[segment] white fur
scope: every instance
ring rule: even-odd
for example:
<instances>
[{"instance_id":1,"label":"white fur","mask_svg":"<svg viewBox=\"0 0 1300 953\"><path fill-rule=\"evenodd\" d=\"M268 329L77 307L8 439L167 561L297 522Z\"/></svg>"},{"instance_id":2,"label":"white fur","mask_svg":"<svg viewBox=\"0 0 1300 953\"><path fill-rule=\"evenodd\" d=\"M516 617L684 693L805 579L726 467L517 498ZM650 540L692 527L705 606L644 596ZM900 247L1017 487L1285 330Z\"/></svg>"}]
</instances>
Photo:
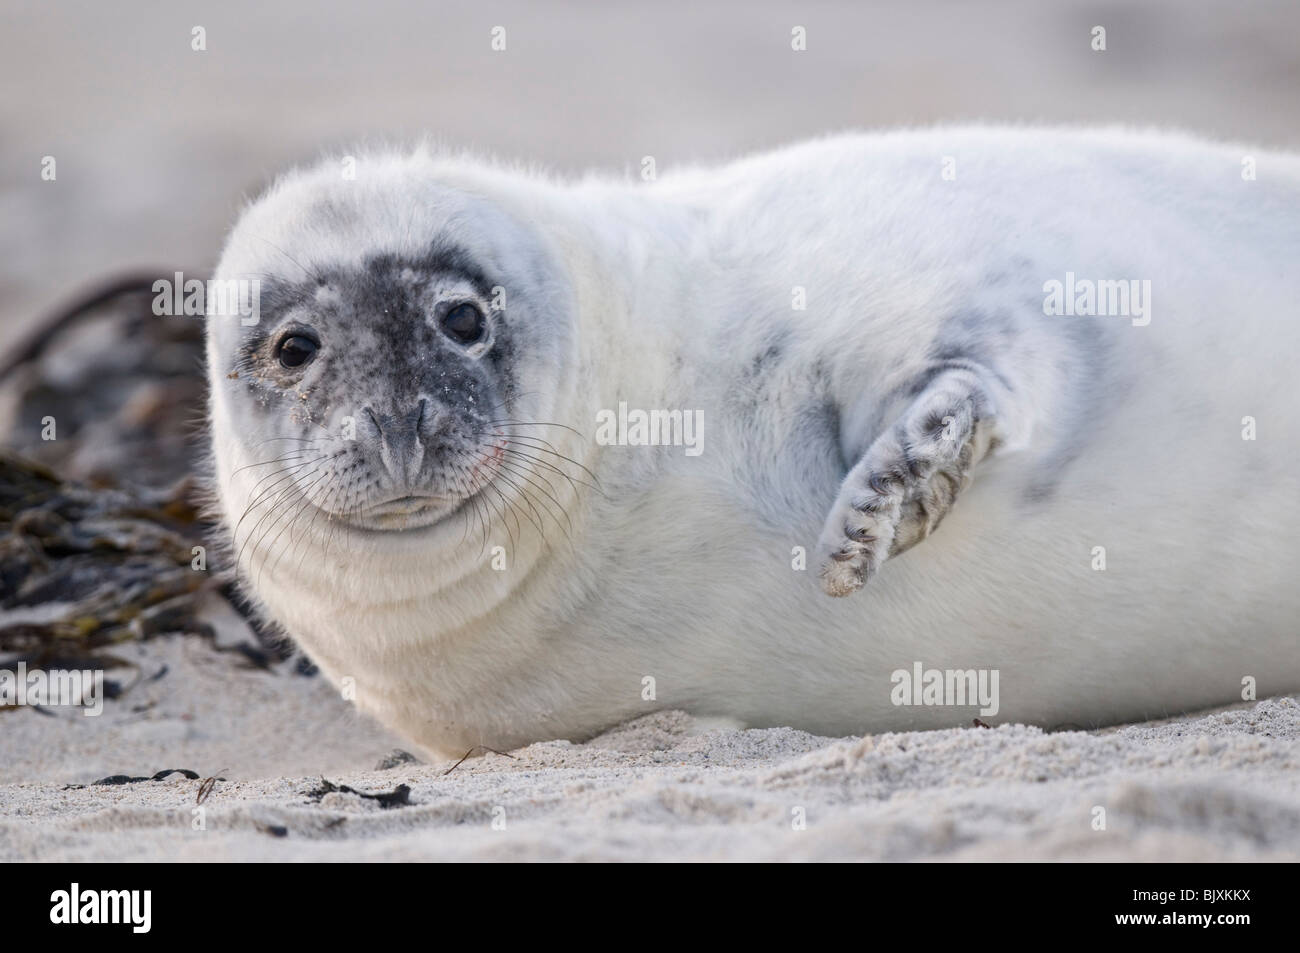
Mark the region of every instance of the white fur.
<instances>
[{"instance_id":1,"label":"white fur","mask_svg":"<svg viewBox=\"0 0 1300 953\"><path fill-rule=\"evenodd\" d=\"M258 599L334 680L353 678L359 705L431 752L585 736L658 707L834 735L971 723L971 708L894 706L889 676L919 660L927 667L1000 671L1000 721L1092 725L1239 700L1243 677L1257 678L1259 695L1299 689L1300 421L1295 374L1300 338L1300 159L1166 135L1110 131L943 129L817 140L716 168L664 173L656 183L593 178L574 183L428 153L362 159L356 181L343 181L334 162L289 176L249 210L229 242L218 277L291 268L276 250L309 266L358 261L377 250L408 250L457 221L453 195L482 198L530 231L555 256L566 292L553 304L574 337L559 365L536 368L535 418L570 425L545 436L596 474L605 495L557 480L573 530L524 531L500 573L461 523L386 535L306 532L307 553L249 580ZM994 389L1001 439L935 535L886 563L855 596L832 600L818 587L817 541L843 478L898 410L881 399L922 372L936 335L960 312L1013 315L1015 339L998 353L1010 385ZM1043 284L1069 271L1081 277L1152 281L1151 324L1042 315ZM704 411L704 452L594 444L596 413L619 405ZM221 512L232 525L245 508L250 484L233 471L256 460L229 412L224 359L235 337L211 336L213 438ZM324 195L362 210L347 230L303 230L297 211ZM823 443L808 414L824 399L835 406L839 447ZM1105 346L1091 354L1068 325L1089 320ZM754 374L755 356L779 338L780 350ZM1257 418L1258 440L1240 439L1244 416ZM791 310L793 287L806 288L807 311ZM1258 162L1258 180L1242 180L1241 158ZM791 569L794 547L807 550L807 570ZM1106 547L1107 570L1091 568L1095 546ZM956 158L956 180L942 178L943 157ZM655 700L643 699L643 678L654 678Z\"/></svg>"}]
</instances>

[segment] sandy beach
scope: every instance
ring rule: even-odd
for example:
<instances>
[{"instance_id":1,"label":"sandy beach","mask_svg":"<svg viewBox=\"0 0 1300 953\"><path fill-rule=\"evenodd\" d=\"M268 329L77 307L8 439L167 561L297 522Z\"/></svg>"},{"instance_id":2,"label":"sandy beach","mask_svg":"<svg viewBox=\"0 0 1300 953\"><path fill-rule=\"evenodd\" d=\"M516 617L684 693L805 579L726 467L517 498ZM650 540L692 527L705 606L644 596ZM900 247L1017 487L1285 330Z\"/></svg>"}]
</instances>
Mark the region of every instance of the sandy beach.
<instances>
[{"instance_id":1,"label":"sandy beach","mask_svg":"<svg viewBox=\"0 0 1300 953\"><path fill-rule=\"evenodd\" d=\"M832 739L788 729L708 732L682 712L654 712L584 744L554 741L452 763L422 764L392 755L401 742L358 715L320 678L295 674L291 662L264 671L196 636L168 636L130 647L124 654L137 668L100 717L29 709L0 711L0 860L350 861L355 860L1056 860L1117 861L1300 860L1300 699L1281 697L1202 714L1099 731L1052 733L1016 725ZM196 774L97 785L105 777L148 777L179 768Z\"/></svg>"}]
</instances>

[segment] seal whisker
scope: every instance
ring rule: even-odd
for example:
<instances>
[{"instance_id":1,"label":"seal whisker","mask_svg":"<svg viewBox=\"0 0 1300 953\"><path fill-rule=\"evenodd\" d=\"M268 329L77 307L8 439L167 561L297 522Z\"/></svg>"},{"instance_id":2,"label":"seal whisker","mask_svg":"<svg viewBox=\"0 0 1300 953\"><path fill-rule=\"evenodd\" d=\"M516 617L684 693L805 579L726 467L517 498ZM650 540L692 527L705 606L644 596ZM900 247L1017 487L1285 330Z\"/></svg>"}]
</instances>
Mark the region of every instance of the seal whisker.
<instances>
[{"instance_id":1,"label":"seal whisker","mask_svg":"<svg viewBox=\"0 0 1300 953\"><path fill-rule=\"evenodd\" d=\"M281 489L278 493L282 493L291 488L294 477L294 471L301 469L310 465L310 461L293 467L288 467L268 475L263 480L272 478L279 474L285 474L260 493L257 497L248 504L232 531L232 537L237 538L238 532L247 517L252 514L256 507L262 504L267 497L273 494L277 494L276 487L288 481L289 485Z\"/></svg>"},{"instance_id":2,"label":"seal whisker","mask_svg":"<svg viewBox=\"0 0 1300 953\"><path fill-rule=\"evenodd\" d=\"M502 524L505 528L509 539L512 553L518 551L518 537L521 532L521 528L518 516L510 501L494 483L489 483L486 488L494 492L501 501L505 512L501 514ZM511 530L507 517L513 517L515 525L513 532Z\"/></svg>"},{"instance_id":3,"label":"seal whisker","mask_svg":"<svg viewBox=\"0 0 1300 953\"><path fill-rule=\"evenodd\" d=\"M506 508L497 505L491 498L480 491L479 495L483 500L496 514L500 521L500 525L506 530L513 552L517 546L515 536L511 531L507 515L509 511L509 502L495 486L494 482L488 482L482 490L491 490L496 493ZM516 526L518 522L516 517Z\"/></svg>"},{"instance_id":4,"label":"seal whisker","mask_svg":"<svg viewBox=\"0 0 1300 953\"><path fill-rule=\"evenodd\" d=\"M291 436L281 436L277 437L272 437L249 445L249 449L254 449L270 442L297 441L297 442L314 444L319 442L311 439Z\"/></svg>"},{"instance_id":5,"label":"seal whisker","mask_svg":"<svg viewBox=\"0 0 1300 953\"><path fill-rule=\"evenodd\" d=\"M557 427L570 431L584 440L588 439L587 435L573 426L556 422L534 421L527 421L507 418L503 419L485 421L489 426L500 427Z\"/></svg>"},{"instance_id":6,"label":"seal whisker","mask_svg":"<svg viewBox=\"0 0 1300 953\"><path fill-rule=\"evenodd\" d=\"M526 451L537 451L537 448L530 448L520 449L514 446L508 446L505 451L506 455L513 454L536 465L542 467L564 478L577 494L577 486L583 486L604 496L604 492L600 487L577 478L566 472L557 465Z\"/></svg>"},{"instance_id":7,"label":"seal whisker","mask_svg":"<svg viewBox=\"0 0 1300 953\"><path fill-rule=\"evenodd\" d=\"M304 461L286 463L285 465L260 476L249 490L249 495L255 498L249 503L250 507L257 504L260 500L259 494L268 492L285 479L292 478L285 475L310 464L314 461L306 460ZM267 482L274 480L278 476L283 477L266 487Z\"/></svg>"},{"instance_id":8,"label":"seal whisker","mask_svg":"<svg viewBox=\"0 0 1300 953\"><path fill-rule=\"evenodd\" d=\"M531 477L542 481L546 486L551 498L559 505L560 503L555 485L548 479L544 471L538 468L528 466L525 462L511 460L508 449L503 453L501 462L503 465L508 462L512 464L516 472L519 472L528 476L531 484L541 491L541 487L531 481ZM577 493L577 487L571 480L569 486Z\"/></svg>"},{"instance_id":9,"label":"seal whisker","mask_svg":"<svg viewBox=\"0 0 1300 953\"><path fill-rule=\"evenodd\" d=\"M310 539L310 535L315 529L317 522L322 514L327 514L327 524L332 530L332 517L330 509L339 492L342 488L341 484L335 482L329 489L326 497L321 505L317 506L302 536L302 554L295 569L295 573L300 573L305 559L311 550L307 543Z\"/></svg>"},{"instance_id":10,"label":"seal whisker","mask_svg":"<svg viewBox=\"0 0 1300 953\"><path fill-rule=\"evenodd\" d=\"M477 493L473 492L466 465L454 458L450 463L456 475L458 483L457 488L462 495L466 498L475 519L481 524L483 518L479 508ZM467 513L464 517L464 526L461 540L457 547L464 545L467 539L470 523L470 518ZM480 547L480 559L486 546L486 526L483 526L483 536Z\"/></svg>"},{"instance_id":11,"label":"seal whisker","mask_svg":"<svg viewBox=\"0 0 1300 953\"><path fill-rule=\"evenodd\" d=\"M311 505L311 490L332 476L327 472L318 477L315 481L301 491L302 498L301 502L293 501L286 509L291 511L291 515L271 541L263 560L258 576L258 585L260 585L262 572L266 569L267 562L284 532L294 525L306 506ZM279 556L271 567L272 577L285 551L281 550ZM292 543L292 535L287 543Z\"/></svg>"},{"instance_id":12,"label":"seal whisker","mask_svg":"<svg viewBox=\"0 0 1300 953\"><path fill-rule=\"evenodd\" d=\"M476 519L481 526L479 559L485 554L490 533L489 518L485 502L478 493L473 493L470 497Z\"/></svg>"},{"instance_id":13,"label":"seal whisker","mask_svg":"<svg viewBox=\"0 0 1300 953\"><path fill-rule=\"evenodd\" d=\"M258 531L268 519L275 517L278 512L280 504L291 498L296 489L295 483L291 482L279 490L278 490L270 500L265 502L265 509L252 526L241 545L236 561L237 565L242 564L242 556ZM315 471L309 471L305 476L310 477ZM251 569L252 556L250 556L250 567ZM254 546L254 556L256 551L256 546Z\"/></svg>"},{"instance_id":14,"label":"seal whisker","mask_svg":"<svg viewBox=\"0 0 1300 953\"><path fill-rule=\"evenodd\" d=\"M534 443L523 442L521 445L527 449L540 453L549 454L580 468L596 482L592 489L599 489L599 481L595 474L583 464L554 449L549 443L544 446L538 446ZM523 435L504 435L508 438L508 443L513 444L524 441L535 441L539 439Z\"/></svg>"},{"instance_id":15,"label":"seal whisker","mask_svg":"<svg viewBox=\"0 0 1300 953\"><path fill-rule=\"evenodd\" d=\"M596 493L601 493L601 488L567 472L557 463L553 463L537 454L548 454L555 456L548 450L544 450L540 448L512 442L506 448L507 454L514 454L548 469L557 476L561 476L568 480L570 486L585 486Z\"/></svg>"},{"instance_id":16,"label":"seal whisker","mask_svg":"<svg viewBox=\"0 0 1300 953\"><path fill-rule=\"evenodd\" d=\"M558 520L548 507L543 506L547 513L567 535L571 540L572 524L568 512L554 495L544 490L532 481L525 471L508 464L503 461L501 465L519 478L525 481L538 492L550 498L563 516L569 527L566 531L564 525L559 524ZM520 488L526 495L532 498L524 489Z\"/></svg>"},{"instance_id":17,"label":"seal whisker","mask_svg":"<svg viewBox=\"0 0 1300 953\"><path fill-rule=\"evenodd\" d=\"M521 434L511 433L498 427L494 429L494 435L504 437L511 441L519 440L533 441L527 446L536 446L536 444L540 444L546 449L556 453L560 453L553 444L543 438L527 434Z\"/></svg>"},{"instance_id":18,"label":"seal whisker","mask_svg":"<svg viewBox=\"0 0 1300 953\"><path fill-rule=\"evenodd\" d=\"M262 476L253 486L250 490L250 495L255 497L248 504L232 531L232 536L237 536L238 531L244 520L255 507L277 486L286 481L293 481L295 472L317 462L322 458L315 459L290 465ZM258 488L267 481L279 475L281 478L259 492Z\"/></svg>"},{"instance_id":19,"label":"seal whisker","mask_svg":"<svg viewBox=\"0 0 1300 953\"><path fill-rule=\"evenodd\" d=\"M303 451L295 451L286 455L266 461L242 466L230 472L232 476L245 470L289 461L307 455L310 451L305 450Z\"/></svg>"},{"instance_id":20,"label":"seal whisker","mask_svg":"<svg viewBox=\"0 0 1300 953\"><path fill-rule=\"evenodd\" d=\"M498 471L498 477L510 487L518 492L526 505L539 520L541 518L532 501L524 495L524 491L508 477ZM531 516L524 516L536 527L540 535L545 538L543 527L538 521Z\"/></svg>"},{"instance_id":21,"label":"seal whisker","mask_svg":"<svg viewBox=\"0 0 1300 953\"><path fill-rule=\"evenodd\" d=\"M296 481L299 477L294 477L267 505L267 509L252 527L241 546L237 560L237 565L242 564L242 556L261 526L270 518L274 517L270 525L258 538L250 558L250 565L256 558L256 552L266 537L278 524L283 515L281 508L286 501L292 499L295 492L306 494L304 490L299 490ZM315 468L302 475L301 479L310 479L318 472L321 464L317 464ZM316 484L312 483L305 489L309 489Z\"/></svg>"},{"instance_id":22,"label":"seal whisker","mask_svg":"<svg viewBox=\"0 0 1300 953\"><path fill-rule=\"evenodd\" d=\"M344 506L337 515L331 514L329 520L330 528L325 541L323 559L327 559L339 524L345 522L351 515L357 511L356 507L350 506ZM341 484L339 488L344 492L343 499L346 503L349 494L346 487Z\"/></svg>"}]
</instances>

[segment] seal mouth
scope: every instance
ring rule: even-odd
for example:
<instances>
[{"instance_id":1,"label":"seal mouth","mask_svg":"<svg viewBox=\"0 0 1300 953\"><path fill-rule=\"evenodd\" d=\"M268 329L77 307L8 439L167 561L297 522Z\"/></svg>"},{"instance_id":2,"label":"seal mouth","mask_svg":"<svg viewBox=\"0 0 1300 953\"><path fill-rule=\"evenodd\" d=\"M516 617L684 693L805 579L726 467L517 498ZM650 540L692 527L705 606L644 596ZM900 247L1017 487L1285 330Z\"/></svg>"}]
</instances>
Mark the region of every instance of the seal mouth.
<instances>
[{"instance_id":1,"label":"seal mouth","mask_svg":"<svg viewBox=\"0 0 1300 953\"><path fill-rule=\"evenodd\" d=\"M408 514L427 508L432 505L445 504L451 501L441 497L429 495L406 495L369 506L363 512L368 515Z\"/></svg>"},{"instance_id":2,"label":"seal mouth","mask_svg":"<svg viewBox=\"0 0 1300 953\"><path fill-rule=\"evenodd\" d=\"M416 528L436 522L462 502L458 499L432 495L418 494L400 496L373 504L352 515L349 521L361 528L374 530L397 531Z\"/></svg>"},{"instance_id":3,"label":"seal mouth","mask_svg":"<svg viewBox=\"0 0 1300 953\"><path fill-rule=\"evenodd\" d=\"M337 520L352 529L365 532L394 533L426 529L449 520L472 507L500 470L506 449L505 444L497 444L480 454L467 478L462 478L457 485L444 492L411 492L409 484L401 488L407 492L379 499L362 507L343 512L327 513L331 520Z\"/></svg>"}]
</instances>

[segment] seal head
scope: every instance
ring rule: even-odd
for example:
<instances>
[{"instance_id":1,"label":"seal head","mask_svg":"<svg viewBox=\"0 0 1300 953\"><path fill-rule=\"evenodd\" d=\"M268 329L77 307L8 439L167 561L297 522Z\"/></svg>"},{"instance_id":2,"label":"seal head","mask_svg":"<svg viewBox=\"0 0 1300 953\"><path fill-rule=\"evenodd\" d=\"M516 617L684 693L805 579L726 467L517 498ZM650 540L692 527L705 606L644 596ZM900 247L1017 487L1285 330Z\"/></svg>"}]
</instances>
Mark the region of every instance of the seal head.
<instances>
[{"instance_id":1,"label":"seal head","mask_svg":"<svg viewBox=\"0 0 1300 953\"><path fill-rule=\"evenodd\" d=\"M419 529L445 520L517 464L507 458L513 422L536 419L545 409L536 394L553 394L570 336L563 285L539 238L483 197L438 183L426 159L418 155L369 167L364 181L342 179L329 167L291 176L249 210L231 236L218 271L219 279L256 282L259 302L256 325L220 317L210 319L209 355L218 479L232 479L246 468L242 512L226 512L237 525L236 545L272 546L278 529L317 516L363 533ZM270 511L301 510L277 524Z\"/></svg>"}]
</instances>

